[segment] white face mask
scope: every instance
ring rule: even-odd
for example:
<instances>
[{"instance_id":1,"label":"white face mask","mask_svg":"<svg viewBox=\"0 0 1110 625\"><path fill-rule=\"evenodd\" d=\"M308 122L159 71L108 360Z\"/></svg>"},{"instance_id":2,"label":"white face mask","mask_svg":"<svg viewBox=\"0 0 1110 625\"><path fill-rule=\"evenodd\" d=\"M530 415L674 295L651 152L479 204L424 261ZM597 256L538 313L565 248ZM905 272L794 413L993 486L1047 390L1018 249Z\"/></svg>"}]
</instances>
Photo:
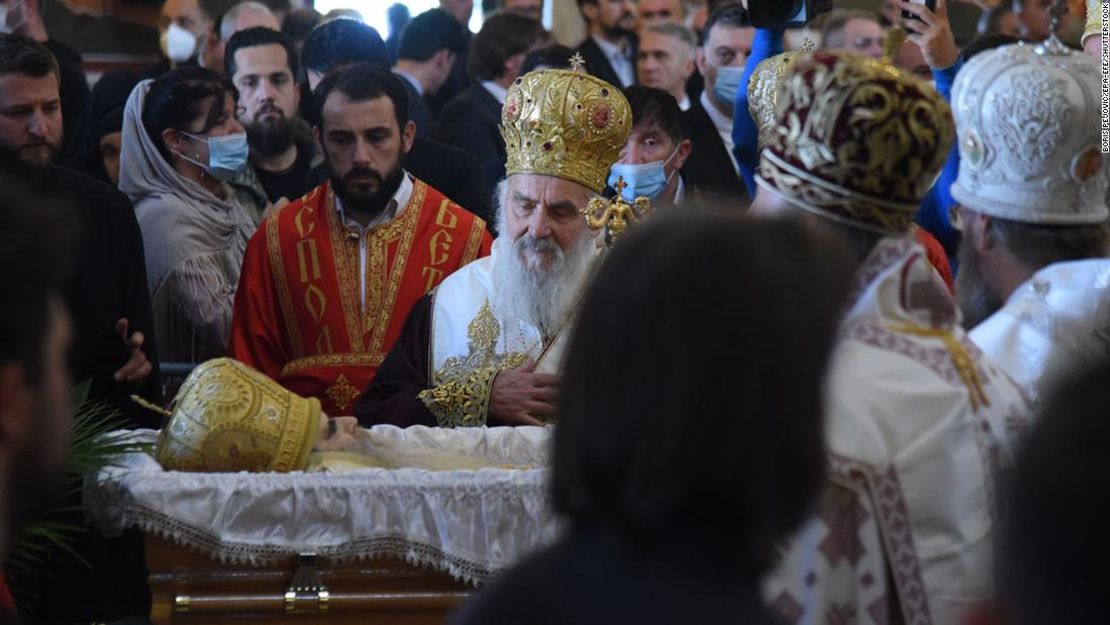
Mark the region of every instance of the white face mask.
<instances>
[{"instance_id":1,"label":"white face mask","mask_svg":"<svg viewBox=\"0 0 1110 625\"><path fill-rule=\"evenodd\" d=\"M174 22L170 24L169 28L161 34L160 43L163 51L172 63L180 63L192 58L197 48L197 38L193 33Z\"/></svg>"}]
</instances>

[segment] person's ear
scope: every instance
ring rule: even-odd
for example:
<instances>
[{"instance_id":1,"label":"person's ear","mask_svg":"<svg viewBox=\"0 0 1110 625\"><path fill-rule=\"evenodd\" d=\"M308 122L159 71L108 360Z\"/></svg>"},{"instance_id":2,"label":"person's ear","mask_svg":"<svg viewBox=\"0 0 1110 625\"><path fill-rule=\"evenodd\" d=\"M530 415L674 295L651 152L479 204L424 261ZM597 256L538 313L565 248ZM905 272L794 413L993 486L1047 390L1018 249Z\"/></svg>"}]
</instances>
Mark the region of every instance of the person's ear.
<instances>
[{"instance_id":1,"label":"person's ear","mask_svg":"<svg viewBox=\"0 0 1110 625\"><path fill-rule=\"evenodd\" d=\"M698 71L704 78L706 75L706 57L703 49L699 47L695 52L695 63Z\"/></svg>"},{"instance_id":2,"label":"person's ear","mask_svg":"<svg viewBox=\"0 0 1110 625\"><path fill-rule=\"evenodd\" d=\"M416 124L410 119L405 125L402 134L402 150L405 155L411 150L416 134Z\"/></svg>"},{"instance_id":3,"label":"person's ear","mask_svg":"<svg viewBox=\"0 0 1110 625\"><path fill-rule=\"evenodd\" d=\"M0 450L9 450L14 445L18 446L30 430L35 413L34 406L35 394L27 378L24 366L14 362L7 362L0 366Z\"/></svg>"},{"instance_id":4,"label":"person's ear","mask_svg":"<svg viewBox=\"0 0 1110 625\"><path fill-rule=\"evenodd\" d=\"M313 125L312 129L314 138L318 146L323 146L323 141L322 134L321 125Z\"/></svg>"},{"instance_id":5,"label":"person's ear","mask_svg":"<svg viewBox=\"0 0 1110 625\"><path fill-rule=\"evenodd\" d=\"M189 152L185 143L188 138L182 133L176 129L168 128L162 131L161 136L164 144L169 151L175 155L183 154Z\"/></svg>"},{"instance_id":6,"label":"person's ear","mask_svg":"<svg viewBox=\"0 0 1110 625\"><path fill-rule=\"evenodd\" d=\"M586 21L591 23L597 20L598 13L600 9L596 2L594 3L588 2L584 2L580 5L580 9Z\"/></svg>"},{"instance_id":7,"label":"person's ear","mask_svg":"<svg viewBox=\"0 0 1110 625\"><path fill-rule=\"evenodd\" d=\"M685 80L689 80L689 79L697 69L694 58L690 58L685 61L683 65L682 74Z\"/></svg>"},{"instance_id":8,"label":"person's ear","mask_svg":"<svg viewBox=\"0 0 1110 625\"><path fill-rule=\"evenodd\" d=\"M692 151L692 142L688 139L683 139L678 147L674 157L674 163L677 169L681 169L685 163Z\"/></svg>"},{"instance_id":9,"label":"person's ear","mask_svg":"<svg viewBox=\"0 0 1110 625\"><path fill-rule=\"evenodd\" d=\"M504 76L509 76L514 78L518 77L526 55L523 53L519 53L508 58L503 65Z\"/></svg>"}]
</instances>

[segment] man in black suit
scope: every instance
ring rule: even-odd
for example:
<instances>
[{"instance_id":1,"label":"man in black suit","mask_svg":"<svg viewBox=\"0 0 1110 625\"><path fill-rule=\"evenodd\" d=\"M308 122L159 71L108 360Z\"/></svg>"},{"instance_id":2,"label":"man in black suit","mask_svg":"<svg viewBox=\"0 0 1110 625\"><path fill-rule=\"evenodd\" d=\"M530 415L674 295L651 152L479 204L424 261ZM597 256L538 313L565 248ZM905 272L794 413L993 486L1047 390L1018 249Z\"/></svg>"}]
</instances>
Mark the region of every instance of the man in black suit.
<instances>
[{"instance_id":1,"label":"man in black suit","mask_svg":"<svg viewBox=\"0 0 1110 625\"><path fill-rule=\"evenodd\" d=\"M683 170L687 180L700 189L708 199L736 207L746 207L750 200L733 154L732 126L734 102L747 57L750 52L754 33L746 11L738 5L728 5L713 13L708 19L703 35L703 43L696 53L698 70L705 80L705 88L684 115L693 145L693 150Z\"/></svg>"},{"instance_id":2,"label":"man in black suit","mask_svg":"<svg viewBox=\"0 0 1110 625\"><path fill-rule=\"evenodd\" d=\"M628 0L577 0L579 9L587 24L587 37L579 46L577 50L586 61L586 70L592 75L621 88L635 84L635 72L636 44L634 31L635 21L632 2Z\"/></svg>"},{"instance_id":3,"label":"man in black suit","mask_svg":"<svg viewBox=\"0 0 1110 625\"><path fill-rule=\"evenodd\" d=\"M470 53L470 73L475 82L445 106L438 119L435 136L437 140L462 149L478 160L487 188L487 194L492 197L495 185L505 177L506 149L500 132L501 110L508 88L518 76L526 54L544 39L544 29L539 22L525 15L511 12L501 12L489 17L475 38Z\"/></svg>"},{"instance_id":4,"label":"man in black suit","mask_svg":"<svg viewBox=\"0 0 1110 625\"><path fill-rule=\"evenodd\" d=\"M455 18L462 28L465 40L465 45L446 81L436 94L427 99L434 118L451 99L460 93L468 86L469 82L467 75L469 49L472 44L474 33L469 30L469 22L472 16L474 7L474 0L440 0L440 7Z\"/></svg>"},{"instance_id":5,"label":"man in black suit","mask_svg":"<svg viewBox=\"0 0 1110 625\"><path fill-rule=\"evenodd\" d=\"M491 197L487 192L477 161L463 150L418 136L403 163L405 170L440 191L454 202L485 220L487 224L492 223ZM385 69L389 69L388 54L384 42L376 30L365 24L352 20L339 19L321 24L311 32L302 49L302 60L309 89L314 89L327 74L355 63L365 62ZM325 163L313 171L305 181L311 189L329 178ZM313 112L311 119L316 120Z\"/></svg>"},{"instance_id":6,"label":"man in black suit","mask_svg":"<svg viewBox=\"0 0 1110 625\"><path fill-rule=\"evenodd\" d=\"M409 117L416 124L417 136L431 136L433 129L433 116L425 98L434 96L447 80L458 58L465 54L466 40L463 27L443 9L432 9L421 14L410 21L402 36L399 51L399 58L392 71L404 82L409 93L410 111L420 113Z\"/></svg>"}]
</instances>

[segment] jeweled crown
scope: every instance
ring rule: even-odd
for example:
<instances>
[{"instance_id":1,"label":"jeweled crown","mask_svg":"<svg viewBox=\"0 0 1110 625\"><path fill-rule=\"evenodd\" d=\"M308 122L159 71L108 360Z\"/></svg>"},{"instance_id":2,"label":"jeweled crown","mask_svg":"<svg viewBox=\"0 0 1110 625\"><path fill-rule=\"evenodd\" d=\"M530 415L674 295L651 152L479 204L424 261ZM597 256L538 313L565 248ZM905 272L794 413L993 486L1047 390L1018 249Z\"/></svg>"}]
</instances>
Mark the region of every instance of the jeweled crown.
<instances>
[{"instance_id":1,"label":"jeweled crown","mask_svg":"<svg viewBox=\"0 0 1110 625\"><path fill-rule=\"evenodd\" d=\"M954 123L949 105L930 85L884 62L849 53L818 52L802 56L781 80L773 131L761 157L757 183L803 208L857 227L881 233L902 233L909 230L919 204L940 173L954 139Z\"/></svg>"},{"instance_id":2,"label":"jeweled crown","mask_svg":"<svg viewBox=\"0 0 1110 625\"><path fill-rule=\"evenodd\" d=\"M155 457L166 470L197 472L285 472L303 469L306 465L318 431L321 406L317 399L299 397L266 376L232 359L222 358L202 363L189 375L179 391L170 419L162 430L155 449Z\"/></svg>"},{"instance_id":3,"label":"jeweled crown","mask_svg":"<svg viewBox=\"0 0 1110 625\"><path fill-rule=\"evenodd\" d=\"M502 112L501 132L507 149L506 174L528 173L554 176L582 184L598 194L604 189L610 168L617 161L631 129L631 107L620 90L604 81L577 70L548 70L531 72L518 78L508 90Z\"/></svg>"}]
</instances>

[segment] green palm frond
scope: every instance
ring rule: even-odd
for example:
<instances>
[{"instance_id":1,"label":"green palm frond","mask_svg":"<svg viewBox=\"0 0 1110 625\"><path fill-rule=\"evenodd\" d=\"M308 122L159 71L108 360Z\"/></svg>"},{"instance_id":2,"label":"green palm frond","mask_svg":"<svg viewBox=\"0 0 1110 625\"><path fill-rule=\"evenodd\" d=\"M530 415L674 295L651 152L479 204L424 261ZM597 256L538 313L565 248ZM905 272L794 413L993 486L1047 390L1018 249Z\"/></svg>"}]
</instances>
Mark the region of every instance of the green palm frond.
<instances>
[{"instance_id":1,"label":"green palm frond","mask_svg":"<svg viewBox=\"0 0 1110 625\"><path fill-rule=\"evenodd\" d=\"M124 455L139 452L149 452L151 445L128 441L125 433L119 432L127 426L127 421L118 410L99 401L87 400L91 381L86 381L74 388L71 394L74 415L71 424L71 443L67 471L69 479L64 499L69 505L60 505L43 514L40 519L23 527L15 538L5 567L7 574L15 579L20 573L33 571L41 567L55 550L67 552L79 561L88 564L74 549L78 536L90 529L72 520L84 507L73 504L82 488L82 481L87 474L94 473L113 465Z\"/></svg>"}]
</instances>

